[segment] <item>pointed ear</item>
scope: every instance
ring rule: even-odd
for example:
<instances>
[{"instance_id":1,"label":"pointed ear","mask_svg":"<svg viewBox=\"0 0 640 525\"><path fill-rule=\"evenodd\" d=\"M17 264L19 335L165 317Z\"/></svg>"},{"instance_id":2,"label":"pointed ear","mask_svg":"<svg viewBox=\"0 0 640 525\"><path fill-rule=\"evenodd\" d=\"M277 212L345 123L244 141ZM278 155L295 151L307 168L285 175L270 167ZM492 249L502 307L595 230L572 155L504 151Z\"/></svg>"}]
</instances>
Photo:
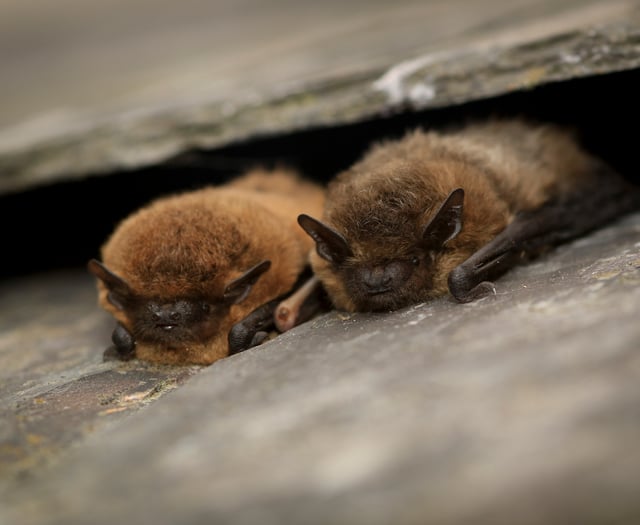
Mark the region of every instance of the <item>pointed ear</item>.
<instances>
[{"instance_id":1,"label":"pointed ear","mask_svg":"<svg viewBox=\"0 0 640 525\"><path fill-rule=\"evenodd\" d=\"M318 255L327 261L334 264L341 264L347 257L352 256L352 252L346 240L341 234L319 221L305 214L298 215L298 222L305 231L316 243L316 248Z\"/></svg>"},{"instance_id":2,"label":"pointed ear","mask_svg":"<svg viewBox=\"0 0 640 525\"><path fill-rule=\"evenodd\" d=\"M441 248L444 244L457 236L461 230L462 226L462 219L464 195L464 190L460 187L451 192L424 228L422 234L422 239L425 244L431 248Z\"/></svg>"},{"instance_id":3,"label":"pointed ear","mask_svg":"<svg viewBox=\"0 0 640 525\"><path fill-rule=\"evenodd\" d=\"M257 282L261 275L267 271L271 265L271 261L267 260L264 260L253 267L240 276L228 283L225 288L223 298L229 304L235 304L239 303L245 299L251 290L252 286Z\"/></svg>"},{"instance_id":4,"label":"pointed ear","mask_svg":"<svg viewBox=\"0 0 640 525\"><path fill-rule=\"evenodd\" d=\"M111 304L120 310L124 310L124 305L132 296L131 290L129 284L123 279L111 271L102 263L95 259L91 259L87 265L89 272L101 280L107 288L109 292L107 298Z\"/></svg>"}]
</instances>

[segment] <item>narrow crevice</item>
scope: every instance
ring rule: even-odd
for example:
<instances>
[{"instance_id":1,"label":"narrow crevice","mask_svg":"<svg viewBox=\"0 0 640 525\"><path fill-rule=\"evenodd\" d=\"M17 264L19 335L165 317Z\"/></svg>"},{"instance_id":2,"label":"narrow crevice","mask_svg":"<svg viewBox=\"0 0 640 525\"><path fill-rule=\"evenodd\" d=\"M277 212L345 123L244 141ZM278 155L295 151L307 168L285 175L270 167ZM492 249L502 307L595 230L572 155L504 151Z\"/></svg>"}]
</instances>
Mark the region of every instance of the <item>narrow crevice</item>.
<instances>
[{"instance_id":1,"label":"narrow crevice","mask_svg":"<svg viewBox=\"0 0 640 525\"><path fill-rule=\"evenodd\" d=\"M99 247L121 218L155 197L172 192L193 189L209 184L219 184L256 165L269 166L288 165L323 183L358 159L373 141L397 137L414 127L437 127L492 115L517 115L574 126L579 133L586 147L602 157L633 182L640 183L640 172L636 161L637 139L632 131L640 116L637 94L640 86L640 69L626 72L565 81L499 97L442 109L413 112L409 110L393 115L346 126L320 128L269 138L248 141L213 150L188 151L161 164L140 169L97 176L88 175L85 179L58 183L0 197L0 219L3 225L3 256L0 263L0 279L59 268L84 266L88 259L97 255Z\"/></svg>"}]
</instances>

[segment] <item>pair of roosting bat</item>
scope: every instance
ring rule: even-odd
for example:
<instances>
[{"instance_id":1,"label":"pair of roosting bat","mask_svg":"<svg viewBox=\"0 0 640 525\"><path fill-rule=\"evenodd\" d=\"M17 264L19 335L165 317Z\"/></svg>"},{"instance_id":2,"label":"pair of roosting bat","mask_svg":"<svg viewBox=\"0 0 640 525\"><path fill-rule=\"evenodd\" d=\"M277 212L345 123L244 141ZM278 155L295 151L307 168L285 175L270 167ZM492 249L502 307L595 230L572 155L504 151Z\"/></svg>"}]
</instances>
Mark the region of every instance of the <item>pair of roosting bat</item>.
<instances>
[{"instance_id":1,"label":"pair of roosting bat","mask_svg":"<svg viewBox=\"0 0 640 525\"><path fill-rule=\"evenodd\" d=\"M370 149L361 160L332 180L326 190L289 171L254 171L228 184L159 199L125 219L102 247L102 263L93 259L88 268L98 279L99 303L118 320L112 339L120 356L159 362L206 364L259 343L275 324L282 332L312 315L320 297L311 293L317 280L335 308L351 311L389 311L450 293L458 301L467 302L496 291L491 282L517 263L560 243L576 237L640 207L640 192L605 164L582 149L568 130L516 120L493 120L446 132L415 130L399 140L381 142ZM315 276L283 302L299 285L309 264Z\"/></svg>"}]
</instances>

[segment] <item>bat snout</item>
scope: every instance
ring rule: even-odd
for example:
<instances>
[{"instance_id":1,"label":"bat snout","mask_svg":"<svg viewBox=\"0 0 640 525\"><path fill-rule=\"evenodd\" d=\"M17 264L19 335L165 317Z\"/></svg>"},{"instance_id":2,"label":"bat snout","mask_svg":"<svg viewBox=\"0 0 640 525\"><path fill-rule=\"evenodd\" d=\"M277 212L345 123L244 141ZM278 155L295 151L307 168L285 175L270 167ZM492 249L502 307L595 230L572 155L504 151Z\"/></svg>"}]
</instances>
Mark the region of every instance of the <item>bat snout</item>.
<instances>
[{"instance_id":1,"label":"bat snout","mask_svg":"<svg viewBox=\"0 0 640 525\"><path fill-rule=\"evenodd\" d=\"M411 276L412 269L401 261L394 261L385 265L380 265L369 267L363 267L358 270L358 276L365 292L369 295L377 295L387 293L400 286Z\"/></svg>"},{"instance_id":2,"label":"bat snout","mask_svg":"<svg viewBox=\"0 0 640 525\"><path fill-rule=\"evenodd\" d=\"M183 301L179 301L174 303L161 304L151 303L149 306L150 316L152 321L156 327L168 332L174 329L188 320L191 314L191 308L188 302Z\"/></svg>"},{"instance_id":3,"label":"bat snout","mask_svg":"<svg viewBox=\"0 0 640 525\"><path fill-rule=\"evenodd\" d=\"M362 282L366 291L370 295L375 295L387 292L391 289L392 276L381 274L380 275L370 271L366 272L363 272L362 278Z\"/></svg>"},{"instance_id":4,"label":"bat snout","mask_svg":"<svg viewBox=\"0 0 640 525\"><path fill-rule=\"evenodd\" d=\"M362 268L360 271L360 279L366 292L371 295L375 295L389 291L392 279L392 276L387 273L383 267L378 266L371 268Z\"/></svg>"},{"instance_id":5,"label":"bat snout","mask_svg":"<svg viewBox=\"0 0 640 525\"><path fill-rule=\"evenodd\" d=\"M167 300L157 299L148 301L141 306L139 310L132 312L132 327L131 331L136 341L157 345L167 348L182 348L187 344L199 344L216 336L219 330L219 323L215 317L211 315L211 303L198 299L184 298L172 302ZM213 312L220 313L220 309Z\"/></svg>"}]
</instances>

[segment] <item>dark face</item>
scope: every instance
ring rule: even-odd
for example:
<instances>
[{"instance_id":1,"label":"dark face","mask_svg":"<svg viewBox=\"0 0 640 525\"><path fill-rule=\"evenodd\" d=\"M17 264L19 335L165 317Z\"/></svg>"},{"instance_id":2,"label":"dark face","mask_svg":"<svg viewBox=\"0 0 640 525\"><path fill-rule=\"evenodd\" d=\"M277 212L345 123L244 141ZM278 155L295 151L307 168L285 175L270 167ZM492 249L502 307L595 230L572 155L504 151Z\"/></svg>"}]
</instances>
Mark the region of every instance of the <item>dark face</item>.
<instances>
[{"instance_id":1,"label":"dark face","mask_svg":"<svg viewBox=\"0 0 640 525\"><path fill-rule=\"evenodd\" d=\"M340 231L318 220L303 214L298 217L298 223L316 243L316 249L318 256L328 262L333 272L342 282L351 301L359 311L389 311L420 302L428 297L433 285L433 272L437 253L461 231L464 192L460 187L450 192L436 210L432 211L423 226L424 219L416 220L416 224L406 220L407 214L396 213L397 206L389 205L390 211L385 209L386 202L376 203L386 211L377 218L370 209L364 217L352 216L348 210L339 222L342 226ZM324 283L331 296L331 283ZM402 228L404 224L409 224L410 228Z\"/></svg>"},{"instance_id":2,"label":"dark face","mask_svg":"<svg viewBox=\"0 0 640 525\"><path fill-rule=\"evenodd\" d=\"M195 292L191 297L147 297L133 291L126 280L115 273L97 259L91 259L88 264L88 270L101 280L107 291L107 301L118 310L123 311L130 323L132 333L128 334L128 329L122 328L118 334L119 339L126 339L121 346L132 347L135 341L160 345L168 349L180 349L190 344L206 343L214 337L220 334L221 325L228 316L232 305L240 303L247 297L255 283L270 267L271 263L267 260L261 261L239 276L227 283L221 297L207 297Z\"/></svg>"},{"instance_id":3,"label":"dark face","mask_svg":"<svg viewBox=\"0 0 640 525\"><path fill-rule=\"evenodd\" d=\"M341 276L349 296L359 311L389 311L404 307L419 301L422 291L430 287L430 272L428 266L429 257L425 258L424 254L415 254L378 263L367 261L346 260L343 264L333 269Z\"/></svg>"},{"instance_id":4,"label":"dark face","mask_svg":"<svg viewBox=\"0 0 640 525\"><path fill-rule=\"evenodd\" d=\"M200 343L204 342L216 334L219 324L219 320L229 309L229 305L218 304L202 299L181 299L173 301L165 301L157 299L148 300L138 299L124 309L132 322L132 334L137 341L162 345L168 348L176 348L189 343Z\"/></svg>"}]
</instances>

